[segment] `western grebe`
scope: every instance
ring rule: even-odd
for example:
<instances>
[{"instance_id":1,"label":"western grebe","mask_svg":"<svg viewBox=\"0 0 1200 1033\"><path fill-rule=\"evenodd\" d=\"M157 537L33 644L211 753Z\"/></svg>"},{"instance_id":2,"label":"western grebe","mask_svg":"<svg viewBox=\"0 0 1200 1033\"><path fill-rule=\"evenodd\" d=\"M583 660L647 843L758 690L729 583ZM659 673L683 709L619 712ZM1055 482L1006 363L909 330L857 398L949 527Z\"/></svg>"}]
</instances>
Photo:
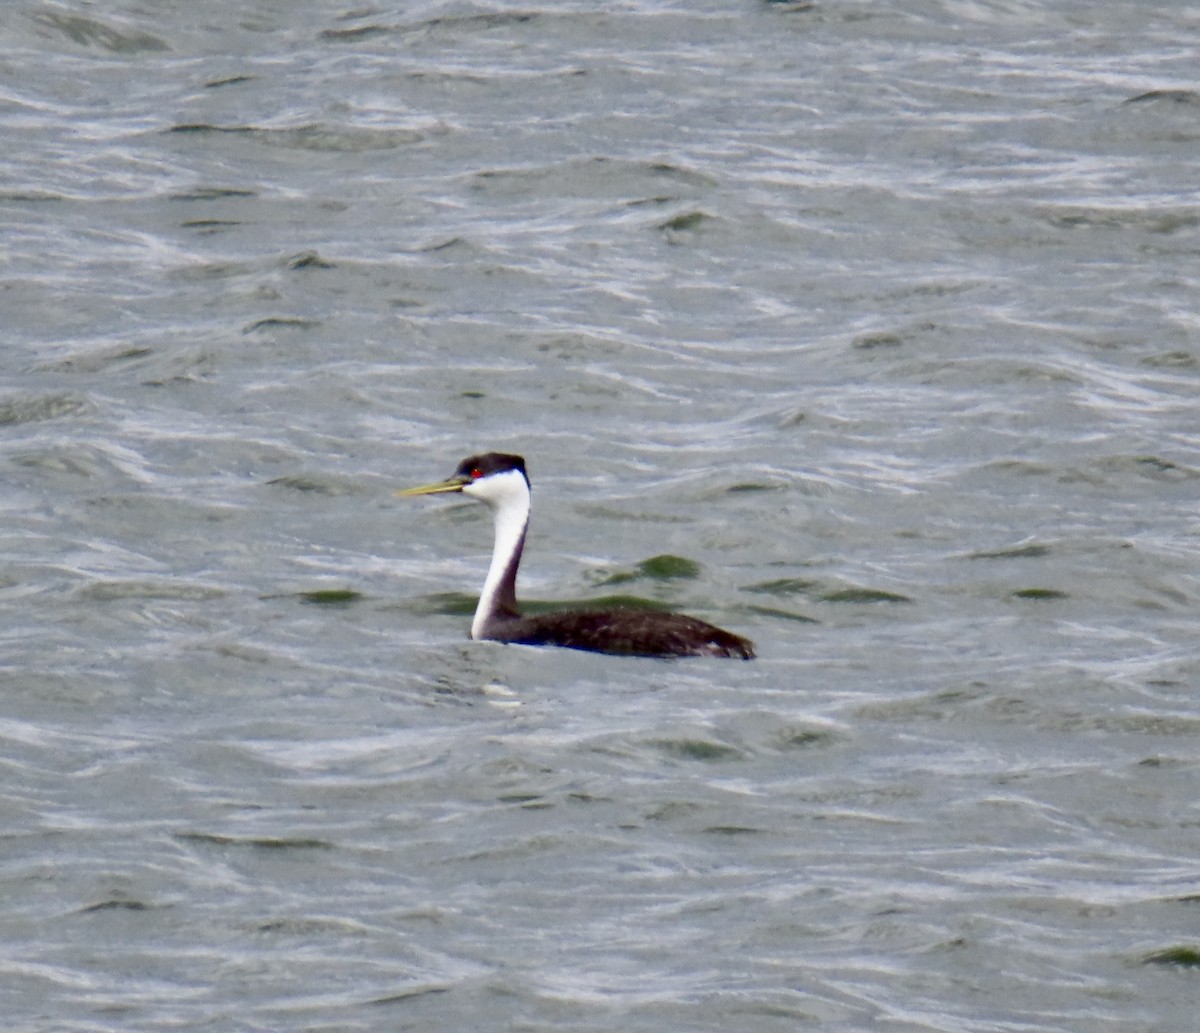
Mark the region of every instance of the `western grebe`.
<instances>
[{"instance_id":1,"label":"western grebe","mask_svg":"<svg viewBox=\"0 0 1200 1033\"><path fill-rule=\"evenodd\" d=\"M399 491L398 495L411 496L454 492L484 503L494 512L494 551L471 627L471 638L530 645L550 645L605 653L655 657L682 656L710 656L749 659L755 656L752 642L701 620L684 615L628 608L590 611L570 611L522 617L517 608L515 584L529 521L531 492L524 459L516 454L490 453L465 458L449 480Z\"/></svg>"}]
</instances>

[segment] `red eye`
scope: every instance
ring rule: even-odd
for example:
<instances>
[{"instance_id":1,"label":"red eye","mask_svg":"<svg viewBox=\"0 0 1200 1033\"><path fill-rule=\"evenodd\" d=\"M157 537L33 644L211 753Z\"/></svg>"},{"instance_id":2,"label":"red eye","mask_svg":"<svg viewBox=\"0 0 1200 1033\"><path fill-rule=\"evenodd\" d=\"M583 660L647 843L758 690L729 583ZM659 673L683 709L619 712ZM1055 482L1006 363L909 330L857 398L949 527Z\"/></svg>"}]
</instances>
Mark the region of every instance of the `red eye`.
<instances>
[{"instance_id":1,"label":"red eye","mask_svg":"<svg viewBox=\"0 0 1200 1033\"><path fill-rule=\"evenodd\" d=\"M479 468L475 468L471 470L470 475L471 479L474 480L480 479L483 475L483 471Z\"/></svg>"}]
</instances>

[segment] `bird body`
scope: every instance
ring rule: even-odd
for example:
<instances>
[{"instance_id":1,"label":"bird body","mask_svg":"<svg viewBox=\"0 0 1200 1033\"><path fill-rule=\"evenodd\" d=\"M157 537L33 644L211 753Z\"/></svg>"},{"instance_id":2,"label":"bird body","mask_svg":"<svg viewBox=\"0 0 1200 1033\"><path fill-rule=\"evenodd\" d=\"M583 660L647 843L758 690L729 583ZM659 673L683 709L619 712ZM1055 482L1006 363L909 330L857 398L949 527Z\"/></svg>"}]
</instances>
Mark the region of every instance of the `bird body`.
<instances>
[{"instance_id":1,"label":"bird body","mask_svg":"<svg viewBox=\"0 0 1200 1033\"><path fill-rule=\"evenodd\" d=\"M471 638L530 645L548 645L614 654L658 657L677 656L710 656L750 659L755 656L751 641L687 615L629 608L556 612L525 617L520 615L515 592L516 577L526 537L530 511L530 486L523 457L504 453L489 453L465 458L449 480L398 492L401 496L457 492L490 506L494 521L493 553L471 628Z\"/></svg>"}]
</instances>

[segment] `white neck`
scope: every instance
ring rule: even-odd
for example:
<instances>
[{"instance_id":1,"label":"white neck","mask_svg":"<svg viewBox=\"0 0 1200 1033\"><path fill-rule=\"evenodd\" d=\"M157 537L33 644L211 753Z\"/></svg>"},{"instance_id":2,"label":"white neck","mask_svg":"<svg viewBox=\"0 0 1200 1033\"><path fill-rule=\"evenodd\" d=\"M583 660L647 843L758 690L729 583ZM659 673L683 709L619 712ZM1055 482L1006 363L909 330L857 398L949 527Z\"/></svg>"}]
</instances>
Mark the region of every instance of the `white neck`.
<instances>
[{"instance_id":1,"label":"white neck","mask_svg":"<svg viewBox=\"0 0 1200 1033\"><path fill-rule=\"evenodd\" d=\"M483 638L488 624L498 615L504 614L513 616L517 614L515 583L530 512L530 491L525 477L518 469L493 475L465 486L463 493L488 505L493 510L494 526L494 541L492 558L472 624L471 635L473 639Z\"/></svg>"}]
</instances>

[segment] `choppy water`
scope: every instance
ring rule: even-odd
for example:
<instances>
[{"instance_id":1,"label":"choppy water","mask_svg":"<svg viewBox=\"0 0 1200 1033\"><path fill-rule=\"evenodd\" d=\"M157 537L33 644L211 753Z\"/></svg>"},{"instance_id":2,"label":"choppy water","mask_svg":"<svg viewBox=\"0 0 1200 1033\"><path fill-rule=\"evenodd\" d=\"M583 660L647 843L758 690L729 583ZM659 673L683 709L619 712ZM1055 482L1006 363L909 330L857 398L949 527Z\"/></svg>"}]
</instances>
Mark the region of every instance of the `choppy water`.
<instances>
[{"instance_id":1,"label":"choppy water","mask_svg":"<svg viewBox=\"0 0 1200 1033\"><path fill-rule=\"evenodd\" d=\"M1200 836L1196 618L1200 586L1200 381L1197 18L1195 5L1139 2L695 3L25 3L2 19L0 463L0 741L0 1002L7 1030L833 1030L1171 1033L1193 1029L1200 956ZM756 639L755 664L628 660L464 642L490 541L484 512L455 502L392 498L484 447L524 452L535 483L535 523L522 584L529 598L575 600L619 591L667 601ZM699 565L694 577L654 578L638 564L665 553Z\"/></svg>"}]
</instances>

